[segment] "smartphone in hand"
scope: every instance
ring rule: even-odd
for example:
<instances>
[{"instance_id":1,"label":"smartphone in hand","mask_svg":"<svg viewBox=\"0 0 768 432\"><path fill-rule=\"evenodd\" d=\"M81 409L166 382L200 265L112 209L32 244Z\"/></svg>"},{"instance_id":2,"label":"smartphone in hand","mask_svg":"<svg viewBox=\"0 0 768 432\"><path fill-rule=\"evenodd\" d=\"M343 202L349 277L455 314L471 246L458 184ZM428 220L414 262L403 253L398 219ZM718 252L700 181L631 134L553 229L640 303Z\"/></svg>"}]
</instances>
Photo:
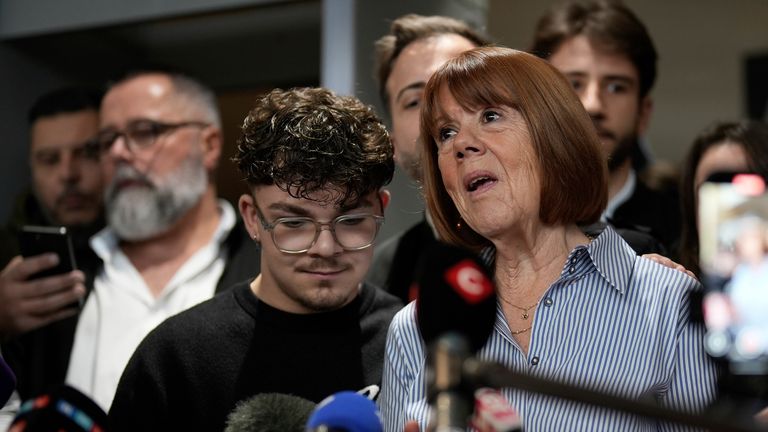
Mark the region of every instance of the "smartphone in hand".
<instances>
[{"instance_id":1,"label":"smartphone in hand","mask_svg":"<svg viewBox=\"0 0 768 432\"><path fill-rule=\"evenodd\" d=\"M768 192L766 188L766 179L756 174L746 173L715 173L699 189L699 217L700 261L705 289L704 315L708 330L705 343L708 353L717 358L724 358L728 363L730 372L738 375L759 376L763 378L765 391L768 391L768 345Z\"/></svg>"},{"instance_id":2,"label":"smartphone in hand","mask_svg":"<svg viewBox=\"0 0 768 432\"><path fill-rule=\"evenodd\" d=\"M39 272L33 275L31 279L53 276L69 272L76 268L72 242L66 227L50 226L40 226L24 225L19 235L19 245L22 256L26 258L48 253L54 253L58 255L59 259L59 263L53 267Z\"/></svg>"}]
</instances>

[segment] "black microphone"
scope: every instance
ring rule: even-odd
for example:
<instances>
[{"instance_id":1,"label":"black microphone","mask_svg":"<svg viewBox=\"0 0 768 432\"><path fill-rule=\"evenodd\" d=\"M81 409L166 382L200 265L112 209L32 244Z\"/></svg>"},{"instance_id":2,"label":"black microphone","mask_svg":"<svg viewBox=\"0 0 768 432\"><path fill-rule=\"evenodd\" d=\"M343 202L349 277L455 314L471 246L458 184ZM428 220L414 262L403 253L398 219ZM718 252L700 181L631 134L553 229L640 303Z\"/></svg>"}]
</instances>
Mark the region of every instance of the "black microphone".
<instances>
[{"instance_id":1,"label":"black microphone","mask_svg":"<svg viewBox=\"0 0 768 432\"><path fill-rule=\"evenodd\" d=\"M228 416L225 432L304 432L306 423L315 406L313 402L297 396L277 393L263 393L239 402L236 407Z\"/></svg>"},{"instance_id":2,"label":"black microphone","mask_svg":"<svg viewBox=\"0 0 768 432\"><path fill-rule=\"evenodd\" d=\"M9 400L15 389L16 383L16 377L10 368L0 355L0 407L4 406L7 401Z\"/></svg>"},{"instance_id":3,"label":"black microphone","mask_svg":"<svg viewBox=\"0 0 768 432\"><path fill-rule=\"evenodd\" d=\"M90 398L74 388L64 385L54 390L24 402L21 406L9 429L12 432L19 432L23 431L36 432L63 431L71 432L108 431L107 422L107 414Z\"/></svg>"},{"instance_id":4,"label":"black microphone","mask_svg":"<svg viewBox=\"0 0 768 432\"><path fill-rule=\"evenodd\" d=\"M494 326L496 313L496 297L495 288L488 271L472 252L438 242L429 248L423 256L417 283L417 300L416 305L418 325L422 336L429 348L427 377L428 383L428 399L435 409L435 415L431 428L436 431L465 431L473 405L472 390L463 380L463 366L466 359L485 344Z\"/></svg>"}]
</instances>

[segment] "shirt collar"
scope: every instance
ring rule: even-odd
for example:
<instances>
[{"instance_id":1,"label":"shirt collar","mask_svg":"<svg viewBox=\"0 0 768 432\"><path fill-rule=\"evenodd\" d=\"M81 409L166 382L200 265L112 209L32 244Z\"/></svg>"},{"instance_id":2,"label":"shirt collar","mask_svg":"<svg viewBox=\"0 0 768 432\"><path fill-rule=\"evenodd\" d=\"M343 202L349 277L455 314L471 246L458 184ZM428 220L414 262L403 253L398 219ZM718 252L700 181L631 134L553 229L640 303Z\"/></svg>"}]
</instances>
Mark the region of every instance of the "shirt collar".
<instances>
[{"instance_id":1,"label":"shirt collar","mask_svg":"<svg viewBox=\"0 0 768 432\"><path fill-rule=\"evenodd\" d=\"M636 185L636 174L634 169L630 169L627 179L622 187L614 197L609 200L604 211L601 216L601 220L605 221L605 220L613 218L616 210L623 204L630 199L634 192Z\"/></svg>"},{"instance_id":2,"label":"shirt collar","mask_svg":"<svg viewBox=\"0 0 768 432\"><path fill-rule=\"evenodd\" d=\"M601 223L589 226L587 230L589 234L596 234L595 238L587 245L578 246L570 253L560 278L581 277L589 270L580 265L580 271L571 273L568 268L588 258L591 265L606 282L620 293L624 293L632 273L634 265L636 254L624 241L616 231L606 224ZM492 269L495 261L495 249L492 245L482 249L478 257L488 268Z\"/></svg>"},{"instance_id":3,"label":"shirt collar","mask_svg":"<svg viewBox=\"0 0 768 432\"><path fill-rule=\"evenodd\" d=\"M606 225L600 234L585 247L579 246L585 248L588 256L598 273L607 282L620 293L624 293L629 282L635 262L636 254L610 226Z\"/></svg>"}]
</instances>

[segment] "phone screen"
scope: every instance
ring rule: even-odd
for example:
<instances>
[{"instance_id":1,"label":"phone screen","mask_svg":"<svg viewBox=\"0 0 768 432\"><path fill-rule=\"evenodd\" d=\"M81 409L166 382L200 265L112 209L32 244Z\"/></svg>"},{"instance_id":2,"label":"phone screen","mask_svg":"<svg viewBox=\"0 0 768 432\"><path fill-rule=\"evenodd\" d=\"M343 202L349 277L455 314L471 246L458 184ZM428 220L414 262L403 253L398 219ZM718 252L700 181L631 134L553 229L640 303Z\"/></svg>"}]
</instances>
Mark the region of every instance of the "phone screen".
<instances>
[{"instance_id":1,"label":"phone screen","mask_svg":"<svg viewBox=\"0 0 768 432\"><path fill-rule=\"evenodd\" d=\"M40 255L46 253L56 253L59 258L59 263L53 267L34 274L31 278L33 279L57 275L71 271L76 268L71 239L65 227L31 226L29 225L22 227L19 237L19 244L21 252L24 257L30 257Z\"/></svg>"},{"instance_id":2,"label":"phone screen","mask_svg":"<svg viewBox=\"0 0 768 432\"><path fill-rule=\"evenodd\" d=\"M711 356L727 359L731 373L742 375L763 375L768 373L768 196L765 179L759 175L742 173L719 173L709 178L699 189L699 204L698 215L702 280L706 293L704 299L704 315L707 332L704 345Z\"/></svg>"}]
</instances>

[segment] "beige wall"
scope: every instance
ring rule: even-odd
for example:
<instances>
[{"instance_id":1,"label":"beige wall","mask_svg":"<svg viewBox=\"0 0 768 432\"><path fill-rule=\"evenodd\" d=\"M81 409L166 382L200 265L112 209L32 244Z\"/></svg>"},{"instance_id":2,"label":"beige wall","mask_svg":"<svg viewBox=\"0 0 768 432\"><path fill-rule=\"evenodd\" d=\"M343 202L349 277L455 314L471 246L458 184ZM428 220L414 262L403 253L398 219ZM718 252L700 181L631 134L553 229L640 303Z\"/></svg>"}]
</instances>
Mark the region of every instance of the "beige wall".
<instances>
[{"instance_id":1,"label":"beige wall","mask_svg":"<svg viewBox=\"0 0 768 432\"><path fill-rule=\"evenodd\" d=\"M681 160L694 136L711 121L736 119L746 114L746 101L743 64L745 56L758 53L768 53L768 0L624 0L647 26L659 53L658 78L652 94L656 105L647 137L655 156L674 162ZM491 0L488 17L488 32L498 43L523 50L528 47L537 18L555 1L551 0Z\"/></svg>"}]
</instances>

